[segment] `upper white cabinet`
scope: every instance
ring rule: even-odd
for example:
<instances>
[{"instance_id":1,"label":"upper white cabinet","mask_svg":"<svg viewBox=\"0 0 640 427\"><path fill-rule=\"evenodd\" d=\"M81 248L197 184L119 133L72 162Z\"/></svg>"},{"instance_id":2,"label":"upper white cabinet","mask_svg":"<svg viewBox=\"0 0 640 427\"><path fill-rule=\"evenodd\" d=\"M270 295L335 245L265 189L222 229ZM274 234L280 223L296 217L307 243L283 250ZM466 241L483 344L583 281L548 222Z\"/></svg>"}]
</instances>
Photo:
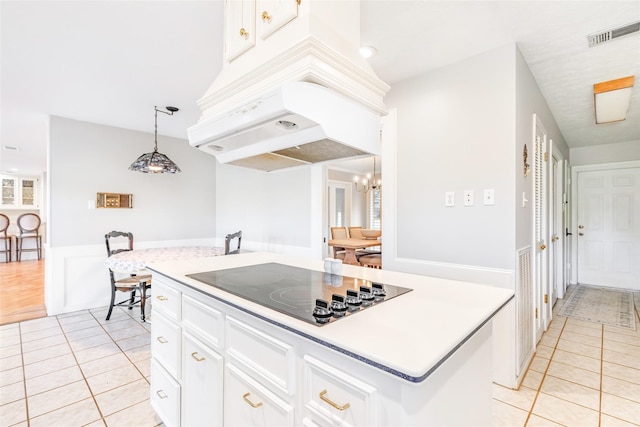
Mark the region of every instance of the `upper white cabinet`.
<instances>
[{"instance_id":1,"label":"upper white cabinet","mask_svg":"<svg viewBox=\"0 0 640 427\"><path fill-rule=\"evenodd\" d=\"M298 13L298 0L226 0L225 5L225 56L227 61L231 61L256 45L257 40L263 40L296 17Z\"/></svg>"},{"instance_id":2,"label":"upper white cabinet","mask_svg":"<svg viewBox=\"0 0 640 427\"><path fill-rule=\"evenodd\" d=\"M2 188L2 197L0 200L0 205L4 209L38 209L38 179L34 177L29 177L7 176L0 176Z\"/></svg>"}]
</instances>

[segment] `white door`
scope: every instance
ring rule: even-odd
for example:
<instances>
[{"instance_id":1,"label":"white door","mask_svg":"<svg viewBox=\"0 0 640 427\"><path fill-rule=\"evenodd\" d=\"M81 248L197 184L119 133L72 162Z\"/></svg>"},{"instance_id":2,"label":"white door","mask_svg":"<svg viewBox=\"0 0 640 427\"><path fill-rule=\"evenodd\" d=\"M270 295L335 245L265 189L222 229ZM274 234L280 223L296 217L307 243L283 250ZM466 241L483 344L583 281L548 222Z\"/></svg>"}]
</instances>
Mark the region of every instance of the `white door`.
<instances>
[{"instance_id":1,"label":"white door","mask_svg":"<svg viewBox=\"0 0 640 427\"><path fill-rule=\"evenodd\" d=\"M546 151L546 133L541 123L535 117L534 154L534 161L533 192L534 196L533 253L533 278L534 288L535 342L538 343L546 326L546 310L543 309L545 297L548 287L547 262L547 211L546 206L547 196L546 163L545 159Z\"/></svg>"},{"instance_id":2,"label":"white door","mask_svg":"<svg viewBox=\"0 0 640 427\"><path fill-rule=\"evenodd\" d=\"M577 175L577 223L574 232L577 238L578 283L640 290L640 167L580 171Z\"/></svg>"},{"instance_id":3,"label":"white door","mask_svg":"<svg viewBox=\"0 0 640 427\"><path fill-rule=\"evenodd\" d=\"M350 226L351 208L351 183L339 181L328 181L328 216L329 220L328 224L327 235L331 239L330 227L346 227ZM325 256L329 257L332 256L331 249L327 244L326 246Z\"/></svg>"},{"instance_id":4,"label":"white door","mask_svg":"<svg viewBox=\"0 0 640 427\"><path fill-rule=\"evenodd\" d=\"M552 306L556 303L558 296L564 294L564 270L563 261L564 241L563 237L564 233L563 213L564 207L563 200L563 174L562 163L553 149L553 143L551 142L550 152L552 152L549 175L550 185L549 224L549 239L550 243L549 248L550 271L549 278L549 293L551 297L551 303L546 306L549 320L551 317Z\"/></svg>"}]
</instances>

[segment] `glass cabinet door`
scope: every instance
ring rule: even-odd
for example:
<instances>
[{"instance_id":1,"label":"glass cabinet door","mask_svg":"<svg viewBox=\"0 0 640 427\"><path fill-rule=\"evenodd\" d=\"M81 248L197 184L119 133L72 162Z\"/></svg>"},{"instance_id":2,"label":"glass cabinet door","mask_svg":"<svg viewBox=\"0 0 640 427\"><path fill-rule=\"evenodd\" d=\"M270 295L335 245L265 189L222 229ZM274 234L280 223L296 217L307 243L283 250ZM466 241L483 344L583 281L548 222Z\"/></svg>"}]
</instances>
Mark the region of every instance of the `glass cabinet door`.
<instances>
[{"instance_id":1,"label":"glass cabinet door","mask_svg":"<svg viewBox=\"0 0 640 427\"><path fill-rule=\"evenodd\" d=\"M36 181L32 179L21 179L21 205L26 206L34 206L35 208L36 202Z\"/></svg>"},{"instance_id":2,"label":"glass cabinet door","mask_svg":"<svg viewBox=\"0 0 640 427\"><path fill-rule=\"evenodd\" d=\"M10 178L2 177L2 206L16 206L17 201L16 198L16 192L17 188L16 184L17 180L16 178Z\"/></svg>"}]
</instances>

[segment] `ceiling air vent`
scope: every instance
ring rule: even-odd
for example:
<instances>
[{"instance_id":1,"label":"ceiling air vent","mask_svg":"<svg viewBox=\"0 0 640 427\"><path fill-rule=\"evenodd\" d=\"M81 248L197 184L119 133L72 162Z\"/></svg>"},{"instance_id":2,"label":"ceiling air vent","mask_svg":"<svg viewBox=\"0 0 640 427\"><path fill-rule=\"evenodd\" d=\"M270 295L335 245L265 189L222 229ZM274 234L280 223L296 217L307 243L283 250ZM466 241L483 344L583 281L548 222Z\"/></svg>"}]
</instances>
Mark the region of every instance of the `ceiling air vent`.
<instances>
[{"instance_id":1,"label":"ceiling air vent","mask_svg":"<svg viewBox=\"0 0 640 427\"><path fill-rule=\"evenodd\" d=\"M621 27L616 28L591 34L586 37L588 37L589 47L593 47L613 40L630 34L635 33L640 31L640 21L634 23L628 24Z\"/></svg>"}]
</instances>

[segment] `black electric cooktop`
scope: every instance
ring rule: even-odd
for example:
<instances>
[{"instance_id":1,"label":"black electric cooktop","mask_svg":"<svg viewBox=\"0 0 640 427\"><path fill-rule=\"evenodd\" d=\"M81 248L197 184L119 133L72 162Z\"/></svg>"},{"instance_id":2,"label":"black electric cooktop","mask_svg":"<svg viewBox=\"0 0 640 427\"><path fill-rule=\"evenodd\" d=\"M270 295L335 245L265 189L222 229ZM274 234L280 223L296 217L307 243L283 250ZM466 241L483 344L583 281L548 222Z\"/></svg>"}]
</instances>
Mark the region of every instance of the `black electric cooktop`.
<instances>
[{"instance_id":1,"label":"black electric cooktop","mask_svg":"<svg viewBox=\"0 0 640 427\"><path fill-rule=\"evenodd\" d=\"M186 276L206 284L304 321L321 326L354 314L365 309L372 308L392 298L410 291L411 289L347 276L337 275L275 263L265 263L256 265L190 274Z\"/></svg>"}]
</instances>

